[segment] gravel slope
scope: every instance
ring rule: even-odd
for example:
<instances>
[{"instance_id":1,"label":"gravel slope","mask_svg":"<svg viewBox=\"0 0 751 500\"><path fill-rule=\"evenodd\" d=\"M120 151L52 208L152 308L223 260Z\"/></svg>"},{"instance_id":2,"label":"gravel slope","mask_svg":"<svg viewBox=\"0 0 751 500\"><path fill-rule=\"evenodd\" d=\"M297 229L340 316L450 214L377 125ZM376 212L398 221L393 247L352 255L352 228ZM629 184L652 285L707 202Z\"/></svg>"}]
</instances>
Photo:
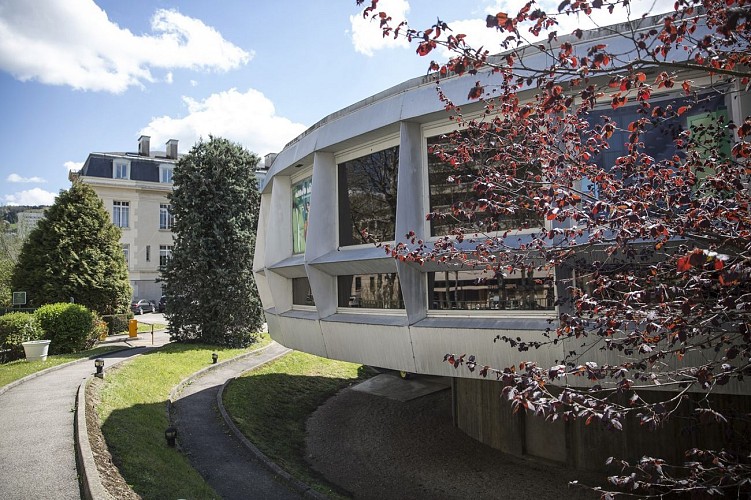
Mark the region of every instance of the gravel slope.
<instances>
[{"instance_id":1,"label":"gravel slope","mask_svg":"<svg viewBox=\"0 0 751 500\"><path fill-rule=\"evenodd\" d=\"M568 487L568 481L576 479L584 480L579 473L559 466L532 462L509 456L473 440L452 425L450 391L446 390L404 403L361 392L346 389L328 401L313 414L307 424L307 458L312 467L358 499L498 499L557 498L586 499L600 497L591 492ZM604 478L589 476L590 482Z\"/></svg>"}]
</instances>

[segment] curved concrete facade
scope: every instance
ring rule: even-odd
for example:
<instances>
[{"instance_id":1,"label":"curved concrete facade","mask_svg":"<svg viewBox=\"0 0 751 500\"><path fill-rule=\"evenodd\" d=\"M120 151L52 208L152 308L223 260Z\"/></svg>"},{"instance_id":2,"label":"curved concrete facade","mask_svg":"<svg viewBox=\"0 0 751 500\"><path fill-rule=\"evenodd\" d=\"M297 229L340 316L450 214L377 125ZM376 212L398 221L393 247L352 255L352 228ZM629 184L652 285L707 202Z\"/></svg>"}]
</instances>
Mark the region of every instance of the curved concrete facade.
<instances>
[{"instance_id":1,"label":"curved concrete facade","mask_svg":"<svg viewBox=\"0 0 751 500\"><path fill-rule=\"evenodd\" d=\"M512 413L498 402L499 384L481 380L464 368L457 369L443 361L445 353L477 354L478 362L501 368L534 358L542 366L554 366L576 347L571 339L527 354L493 340L500 334L526 341L544 341L546 327L554 329L559 307L532 309L431 309L429 274L446 270L434 264L421 266L397 261L373 244L342 245L339 215L343 201L339 192L341 166L351 160L398 145L398 162L394 241L407 243L405 235L412 230L418 239L432 240L425 214L430 212L427 140L453 128L437 94L435 81L425 77L413 79L328 116L286 146L276 157L263 186L254 270L272 338L290 348L325 357L415 373L452 377L458 425L472 436L504 451L569 462L580 468L600 468L602 453L620 454L616 446L626 446L622 439L610 448L601 444L608 439L601 433L579 435L575 424L542 425L533 417ZM395 308L343 307L340 276L366 276L396 273L403 303ZM440 83L442 92L461 108L465 117L482 111L478 104L467 102L467 91L478 80L484 85L493 83L489 73L444 79ZM304 252L295 252L295 188L302 180L311 179ZM612 30L590 31L580 40L561 36L559 43L569 41L584 48L609 36L611 47L628 40L613 37ZM294 283L302 277L308 280L311 306L294 299ZM728 101L727 110L733 117L749 110L749 96L745 92L735 105ZM643 440L659 448L672 445L673 436ZM613 362L612 353L590 353L599 363ZM530 48L529 65L543 55ZM602 452L589 456L584 446L599 448ZM557 269L555 278L569 277L564 269ZM523 243L526 232L520 231L518 240ZM738 387L725 391L740 394Z\"/></svg>"}]
</instances>

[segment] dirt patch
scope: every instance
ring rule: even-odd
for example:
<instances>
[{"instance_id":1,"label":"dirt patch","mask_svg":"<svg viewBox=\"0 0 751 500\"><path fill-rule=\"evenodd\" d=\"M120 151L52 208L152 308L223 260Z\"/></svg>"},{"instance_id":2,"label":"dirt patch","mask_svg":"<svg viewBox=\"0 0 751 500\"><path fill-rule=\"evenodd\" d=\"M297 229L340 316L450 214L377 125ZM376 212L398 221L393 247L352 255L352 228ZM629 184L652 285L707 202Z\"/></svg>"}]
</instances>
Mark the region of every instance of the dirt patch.
<instances>
[{"instance_id":1,"label":"dirt patch","mask_svg":"<svg viewBox=\"0 0 751 500\"><path fill-rule=\"evenodd\" d=\"M556 465L533 462L506 455L472 439L452 425L450 391L443 391L406 402L402 402L346 389L317 409L307 423L307 461L328 480L350 492L357 499L407 498L416 499L489 499L554 498L585 499L600 497L591 492L567 486L569 481L583 478L581 473Z\"/></svg>"},{"instance_id":2,"label":"dirt patch","mask_svg":"<svg viewBox=\"0 0 751 500\"><path fill-rule=\"evenodd\" d=\"M107 447L101 428L96 408L99 403L99 391L103 382L95 377L86 389L86 419L89 441L102 484L114 499L137 500L142 498L132 490L121 475Z\"/></svg>"}]
</instances>

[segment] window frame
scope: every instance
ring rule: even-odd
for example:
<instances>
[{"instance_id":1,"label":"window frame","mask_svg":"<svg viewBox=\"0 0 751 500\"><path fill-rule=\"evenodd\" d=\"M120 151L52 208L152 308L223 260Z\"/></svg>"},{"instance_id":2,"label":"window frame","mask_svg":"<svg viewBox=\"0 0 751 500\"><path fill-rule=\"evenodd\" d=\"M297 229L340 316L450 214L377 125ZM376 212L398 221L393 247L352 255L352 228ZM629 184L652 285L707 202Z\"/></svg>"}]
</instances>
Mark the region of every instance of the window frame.
<instances>
[{"instance_id":1,"label":"window frame","mask_svg":"<svg viewBox=\"0 0 751 500\"><path fill-rule=\"evenodd\" d=\"M167 264L167 263L172 257L173 245L159 245L159 266L163 266Z\"/></svg>"},{"instance_id":2,"label":"window frame","mask_svg":"<svg viewBox=\"0 0 751 500\"><path fill-rule=\"evenodd\" d=\"M334 162L336 169L336 184L335 188L336 206L335 227L337 238L337 247L343 251L367 247L371 246L371 243L361 243L350 245L342 245L339 237L340 231L340 213L339 201L340 193L339 176L340 166L344 163L375 153L386 150L395 146L399 148L399 156L401 156L401 148L400 133L393 133L374 141L370 141L334 154ZM384 240L383 243L393 242L396 240Z\"/></svg>"},{"instance_id":3,"label":"window frame","mask_svg":"<svg viewBox=\"0 0 751 500\"><path fill-rule=\"evenodd\" d=\"M112 178L120 180L130 180L131 166L128 160L117 159L113 160L112 167ZM125 176L119 176L118 173L120 167L123 167L125 171Z\"/></svg>"},{"instance_id":4,"label":"window frame","mask_svg":"<svg viewBox=\"0 0 751 500\"><path fill-rule=\"evenodd\" d=\"M174 165L170 164L159 164L159 183L171 184L173 183ZM164 180L164 176L168 173L169 177L169 180Z\"/></svg>"},{"instance_id":5,"label":"window frame","mask_svg":"<svg viewBox=\"0 0 751 500\"><path fill-rule=\"evenodd\" d=\"M112 204L112 220L114 225L122 229L130 229L130 201L120 200L113 200ZM122 217L125 213L125 225L122 224Z\"/></svg>"},{"instance_id":6,"label":"window frame","mask_svg":"<svg viewBox=\"0 0 751 500\"><path fill-rule=\"evenodd\" d=\"M121 243L121 248L123 252L126 264L126 269L130 270L130 244L128 243Z\"/></svg>"},{"instance_id":7,"label":"window frame","mask_svg":"<svg viewBox=\"0 0 751 500\"><path fill-rule=\"evenodd\" d=\"M171 230L174 225L174 216L171 212L171 204L167 203L160 203L159 212L159 230ZM166 213L164 216L164 219L162 215Z\"/></svg>"},{"instance_id":8,"label":"window frame","mask_svg":"<svg viewBox=\"0 0 751 500\"><path fill-rule=\"evenodd\" d=\"M431 210L430 191L429 164L428 139L437 136L450 133L457 130L457 124L452 122L443 120L441 122L426 124L421 127L421 146L423 190L423 196L422 205L424 214L428 214ZM531 234L538 232L539 228L535 226L527 229L515 229L492 231L481 233L490 237L501 235L505 233L509 236ZM431 227L430 222L423 217L424 222L423 231L425 241L434 242L448 235L431 235ZM481 113L469 115L467 121L474 119L481 119L484 115ZM547 220L541 221L546 229L552 229L552 223ZM476 234L468 232L464 234Z\"/></svg>"}]
</instances>

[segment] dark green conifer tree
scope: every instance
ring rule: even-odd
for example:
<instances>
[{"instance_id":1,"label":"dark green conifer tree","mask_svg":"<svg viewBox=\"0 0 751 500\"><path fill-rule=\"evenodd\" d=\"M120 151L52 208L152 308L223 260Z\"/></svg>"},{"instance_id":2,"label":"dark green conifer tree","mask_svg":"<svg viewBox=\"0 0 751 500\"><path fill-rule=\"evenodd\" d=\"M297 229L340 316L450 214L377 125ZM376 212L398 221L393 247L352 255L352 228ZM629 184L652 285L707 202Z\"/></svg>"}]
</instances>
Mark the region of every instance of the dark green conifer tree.
<instances>
[{"instance_id":1,"label":"dark green conifer tree","mask_svg":"<svg viewBox=\"0 0 751 500\"><path fill-rule=\"evenodd\" d=\"M101 200L90 186L78 181L68 189L61 192L23 245L12 279L13 291L26 291L28 304L34 307L49 303L74 301L102 314L126 313L128 309L132 293L125 260L120 242L121 230L114 225Z\"/></svg>"},{"instance_id":2,"label":"dark green conifer tree","mask_svg":"<svg viewBox=\"0 0 751 500\"><path fill-rule=\"evenodd\" d=\"M174 190L171 196L171 208L175 218L173 229L175 239L171 258L162 269L162 277L165 282L166 312L173 340L182 341L197 341L226 346L246 346L254 341L263 321L263 312L252 272L253 258L260 199L254 171L260 158L228 140L210 136L208 141L200 141L178 162L173 176Z\"/></svg>"}]
</instances>

